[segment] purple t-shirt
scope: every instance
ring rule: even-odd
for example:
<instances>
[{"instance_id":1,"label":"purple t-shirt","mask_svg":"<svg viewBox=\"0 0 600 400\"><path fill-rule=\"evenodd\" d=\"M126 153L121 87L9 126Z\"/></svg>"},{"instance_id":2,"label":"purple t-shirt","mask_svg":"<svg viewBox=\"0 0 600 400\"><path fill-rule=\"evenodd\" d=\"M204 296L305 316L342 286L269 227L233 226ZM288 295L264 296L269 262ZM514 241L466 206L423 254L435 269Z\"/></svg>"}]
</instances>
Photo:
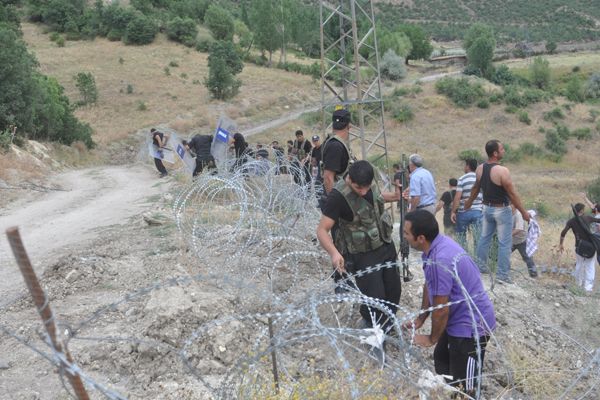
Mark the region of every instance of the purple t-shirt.
<instances>
[{"instance_id":1,"label":"purple t-shirt","mask_svg":"<svg viewBox=\"0 0 600 400\"><path fill-rule=\"evenodd\" d=\"M439 234L431 244L429 252L422 255L425 278L429 295L430 304L433 304L433 296L449 296L449 301L452 302L465 299L462 286L472 299L472 303L465 301L450 306L446 330L449 336L470 338L474 336L473 315L476 322L478 337L488 335L496 326L495 316L493 306L484 288L478 267L459 245L449 237Z\"/></svg>"}]
</instances>

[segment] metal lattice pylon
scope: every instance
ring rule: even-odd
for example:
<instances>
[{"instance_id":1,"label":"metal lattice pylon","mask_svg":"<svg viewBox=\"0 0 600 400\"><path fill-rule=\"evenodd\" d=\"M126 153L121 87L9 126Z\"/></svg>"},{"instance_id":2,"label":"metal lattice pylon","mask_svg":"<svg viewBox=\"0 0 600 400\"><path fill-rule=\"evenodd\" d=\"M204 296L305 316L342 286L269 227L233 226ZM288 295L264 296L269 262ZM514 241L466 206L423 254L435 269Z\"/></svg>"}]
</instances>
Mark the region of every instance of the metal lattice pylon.
<instances>
[{"instance_id":1,"label":"metal lattice pylon","mask_svg":"<svg viewBox=\"0 0 600 400\"><path fill-rule=\"evenodd\" d=\"M350 133L350 142L355 152L360 148L360 157L384 168L389 174L389 168L384 120L384 109L381 91L381 81L373 5L371 0L341 0L337 1L320 1L321 61L321 99L322 115L325 127L335 106L342 105L352 112L352 125Z\"/></svg>"}]
</instances>

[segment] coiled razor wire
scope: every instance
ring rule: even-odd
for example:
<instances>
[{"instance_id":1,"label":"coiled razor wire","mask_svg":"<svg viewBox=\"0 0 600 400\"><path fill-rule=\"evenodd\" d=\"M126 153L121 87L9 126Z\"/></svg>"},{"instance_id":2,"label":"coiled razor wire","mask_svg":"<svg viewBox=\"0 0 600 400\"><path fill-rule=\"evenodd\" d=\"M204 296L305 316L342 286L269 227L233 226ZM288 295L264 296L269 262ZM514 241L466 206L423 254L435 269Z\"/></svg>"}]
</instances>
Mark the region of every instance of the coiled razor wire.
<instances>
[{"instance_id":1,"label":"coiled razor wire","mask_svg":"<svg viewBox=\"0 0 600 400\"><path fill-rule=\"evenodd\" d=\"M448 398L456 390L431 373L432 365L427 352L413 345L414 330L402 330L402 325L422 314L459 303L449 303L423 310L410 310L401 304L394 315L388 302L362 295L350 281L387 268L399 268L395 262L375 265L348 276L347 293L333 295L329 258L316 244L315 231L320 215L317 206L317 191L312 183L296 183L293 176L305 170L293 163L271 163L265 160L249 161L243 164L233 161L219 170L217 174L203 173L179 194L174 204L175 219L182 235L194 252L193 274L172 278L128 293L117 301L101 307L79 322L69 324L57 321L76 357L88 349L108 353L108 344L116 346L106 361L105 373L109 373L119 356L119 374L127 376L131 386L120 388L99 382L97 367L92 375L79 364L69 364L62 353L49 349L47 339L35 344L11 331L9 326L0 325L2 331L30 348L54 365L67 365L68 371L80 375L88 386L108 399L122 399L124 389L138 398L153 396L135 387L139 371L149 374L167 367L180 379L191 378L213 398L224 399L334 398L353 399L378 398ZM597 398L600 379L600 350L591 350L575 340L561 342L569 355L556 366L515 368L505 347L507 343L500 328L491 338L481 376L474 398L501 398L509 388L521 397L519 375L546 374L554 378L557 398ZM200 283L203 288L217 287L225 293L243 294L237 304L223 298L234 308L225 313L218 309L216 318L202 319L185 309L169 319L164 330L184 319L186 328L174 339L152 326L160 316L141 314L137 325L127 321L128 310L148 306L156 294L172 295L168 290L195 291ZM358 309L362 304L384 315L386 319L365 330L358 325ZM475 301L458 280L475 327L481 317ZM548 326L549 334L564 339L559 328ZM456 259L452 266L440 266L456 277ZM274 377L275 365L280 374L276 381ZM482 357L478 343L477 359Z\"/></svg>"}]
</instances>

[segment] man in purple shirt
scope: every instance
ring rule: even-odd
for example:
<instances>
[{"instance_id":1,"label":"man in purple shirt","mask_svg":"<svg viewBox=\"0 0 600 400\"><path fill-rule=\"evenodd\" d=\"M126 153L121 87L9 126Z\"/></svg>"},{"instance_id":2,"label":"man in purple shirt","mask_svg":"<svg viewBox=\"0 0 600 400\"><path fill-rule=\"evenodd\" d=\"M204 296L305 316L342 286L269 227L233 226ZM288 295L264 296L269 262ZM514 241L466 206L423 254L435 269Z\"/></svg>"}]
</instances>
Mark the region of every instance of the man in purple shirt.
<instances>
[{"instance_id":1,"label":"man in purple shirt","mask_svg":"<svg viewBox=\"0 0 600 400\"><path fill-rule=\"evenodd\" d=\"M420 346L429 347L437 344L434 353L435 373L452 376L450 383L471 395L478 391L487 341L496 324L493 306L483 286L478 267L466 252L452 239L439 233L439 227L434 216L425 210L417 210L406 214L403 234L410 246L422 252L423 266L425 278L421 310L427 310L432 307L453 303L431 311L423 311L416 319L405 324L406 329L420 329L431 312L431 333L427 335L419 334L414 335L414 343Z\"/></svg>"}]
</instances>

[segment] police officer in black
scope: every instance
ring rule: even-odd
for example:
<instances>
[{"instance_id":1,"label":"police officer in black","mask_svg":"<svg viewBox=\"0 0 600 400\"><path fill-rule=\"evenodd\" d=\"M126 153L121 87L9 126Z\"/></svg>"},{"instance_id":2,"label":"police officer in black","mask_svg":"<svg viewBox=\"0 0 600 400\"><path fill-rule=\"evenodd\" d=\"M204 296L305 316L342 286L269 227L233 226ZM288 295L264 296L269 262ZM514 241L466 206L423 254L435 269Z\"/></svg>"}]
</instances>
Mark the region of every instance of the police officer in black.
<instances>
[{"instance_id":1,"label":"police officer in black","mask_svg":"<svg viewBox=\"0 0 600 400\"><path fill-rule=\"evenodd\" d=\"M323 212L327 197L334 187L336 183L341 180L348 170L351 158L351 154L349 146L350 116L350 112L344 109L334 110L332 117L332 134L328 136L321 147L321 175L323 182L323 195L318 203ZM335 269L333 278L337 285L344 277L340 270ZM336 223L331 230L331 234L335 241L337 235L338 227ZM343 286L336 285L335 292L340 294L346 290Z\"/></svg>"},{"instance_id":2,"label":"police officer in black","mask_svg":"<svg viewBox=\"0 0 600 400\"><path fill-rule=\"evenodd\" d=\"M196 134L189 142L184 140L182 142L183 145L187 150L192 152L195 156L196 162L196 166L193 172L194 177L202 172L204 168L210 169L215 168L215 162L211 152L212 136L208 135L202 135Z\"/></svg>"},{"instance_id":3,"label":"police officer in black","mask_svg":"<svg viewBox=\"0 0 600 400\"><path fill-rule=\"evenodd\" d=\"M325 193L329 194L333 188L336 182L340 180L347 171L351 158L351 154L349 146L350 116L350 112L344 109L334 111L332 118L332 134L328 136L322 146L321 155L322 153L322 176Z\"/></svg>"},{"instance_id":4,"label":"police officer in black","mask_svg":"<svg viewBox=\"0 0 600 400\"><path fill-rule=\"evenodd\" d=\"M158 147L157 153L162 156L163 148L168 140L168 136L159 131L152 127L150 131L152 138L153 144ZM168 175L167 170L162 162L161 158L154 157L155 166L160 173L160 177L164 177Z\"/></svg>"}]
</instances>

